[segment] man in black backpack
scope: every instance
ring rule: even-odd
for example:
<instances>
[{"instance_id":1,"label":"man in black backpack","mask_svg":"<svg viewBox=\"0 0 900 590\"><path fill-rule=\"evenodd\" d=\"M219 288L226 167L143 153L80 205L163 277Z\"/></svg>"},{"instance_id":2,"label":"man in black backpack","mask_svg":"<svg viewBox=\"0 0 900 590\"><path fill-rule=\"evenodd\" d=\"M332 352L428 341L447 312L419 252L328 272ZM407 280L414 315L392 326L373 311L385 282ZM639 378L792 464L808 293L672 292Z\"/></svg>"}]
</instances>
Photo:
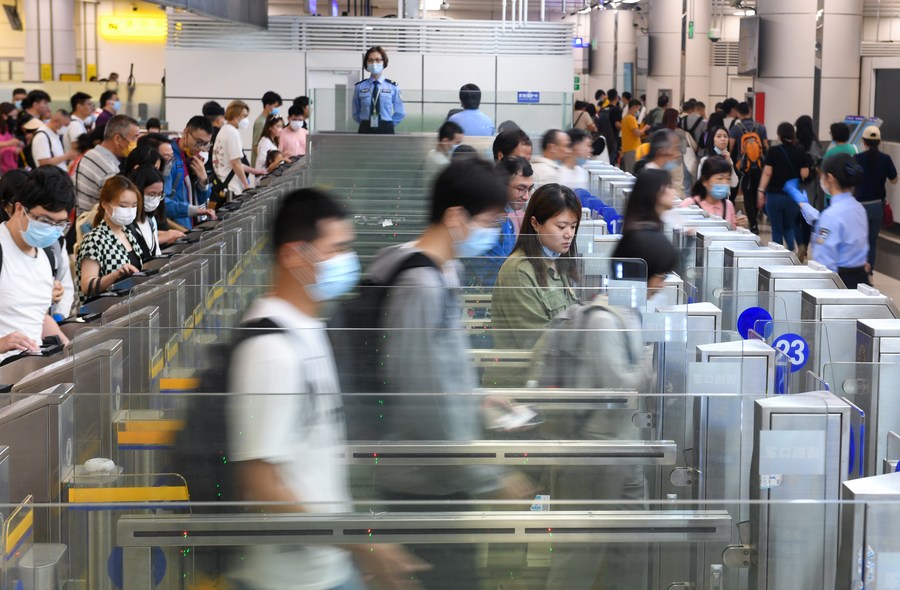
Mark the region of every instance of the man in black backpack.
<instances>
[{"instance_id":1,"label":"man in black backpack","mask_svg":"<svg viewBox=\"0 0 900 590\"><path fill-rule=\"evenodd\" d=\"M507 203L508 185L488 162L472 159L453 161L438 178L433 189L430 225L417 241L384 249L373 263L369 274L378 284L390 284L383 313L389 338L382 374L375 376L386 383L384 391L393 393L442 395L407 395L390 399L384 412L386 438L400 440L470 441L482 438L480 400L473 394L477 380L468 353L468 338L461 325L459 258L481 256L498 241ZM525 477L490 466L378 467L374 482L388 500L432 500L437 503L472 499L478 497L524 498L533 493L533 488ZM426 590L478 589L477 549L473 546L417 545L409 549L435 568L420 575ZM431 263L418 265L397 275L396 271L412 256L424 255Z\"/></svg>"},{"instance_id":2,"label":"man in black backpack","mask_svg":"<svg viewBox=\"0 0 900 590\"><path fill-rule=\"evenodd\" d=\"M227 389L234 395L227 403L227 432L240 435L228 436L229 460L236 462L235 477L242 500L282 503L265 507L268 512L351 512L348 470L342 456L345 443L344 420L336 370L324 323L318 318L323 304L353 289L359 276L359 262L352 248L353 228L341 206L325 193L312 189L301 189L286 196L276 217L273 232L275 276L273 293L255 300L243 319L243 324L262 330L259 335L242 334L230 357ZM427 566L396 546L380 545L375 553L363 546L338 548L323 545L290 547L252 546L244 549L242 558L233 560L230 576L240 587L258 590L280 590L284 588L357 588L353 557L363 574L375 576L380 588L413 588L408 575Z\"/></svg>"}]
</instances>

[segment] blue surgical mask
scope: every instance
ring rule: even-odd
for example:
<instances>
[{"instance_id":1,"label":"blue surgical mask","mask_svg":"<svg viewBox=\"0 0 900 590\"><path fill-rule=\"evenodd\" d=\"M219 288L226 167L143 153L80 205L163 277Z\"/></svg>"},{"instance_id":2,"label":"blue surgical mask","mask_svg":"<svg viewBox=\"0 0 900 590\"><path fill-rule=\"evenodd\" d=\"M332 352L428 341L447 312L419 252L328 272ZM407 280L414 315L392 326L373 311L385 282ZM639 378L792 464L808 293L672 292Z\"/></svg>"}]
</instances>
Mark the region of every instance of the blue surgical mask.
<instances>
[{"instance_id":1,"label":"blue surgical mask","mask_svg":"<svg viewBox=\"0 0 900 590\"><path fill-rule=\"evenodd\" d=\"M278 116L280 113L280 108L278 107L274 107L271 112L271 116Z\"/></svg>"},{"instance_id":2,"label":"blue surgical mask","mask_svg":"<svg viewBox=\"0 0 900 590\"><path fill-rule=\"evenodd\" d=\"M485 228L481 227L469 228L469 232L466 238L460 241L455 241L454 245L457 256L463 258L480 256L492 248L498 242L500 235L500 228L496 227Z\"/></svg>"},{"instance_id":3,"label":"blue surgical mask","mask_svg":"<svg viewBox=\"0 0 900 590\"><path fill-rule=\"evenodd\" d=\"M121 109L122 104L120 100L116 100L113 104L113 110L118 113Z\"/></svg>"},{"instance_id":4,"label":"blue surgical mask","mask_svg":"<svg viewBox=\"0 0 900 590\"><path fill-rule=\"evenodd\" d=\"M383 63L373 63L367 65L367 71L372 74L379 75L383 72L384 67Z\"/></svg>"},{"instance_id":5,"label":"blue surgical mask","mask_svg":"<svg viewBox=\"0 0 900 590\"><path fill-rule=\"evenodd\" d=\"M716 200L723 200L729 197L731 190L730 185L726 184L712 184L710 193Z\"/></svg>"},{"instance_id":6,"label":"blue surgical mask","mask_svg":"<svg viewBox=\"0 0 900 590\"><path fill-rule=\"evenodd\" d=\"M307 292L314 301L321 302L334 299L350 291L358 283L361 270L356 252L349 252L334 256L326 260L316 263L315 267L316 283L305 286Z\"/></svg>"},{"instance_id":7,"label":"blue surgical mask","mask_svg":"<svg viewBox=\"0 0 900 590\"><path fill-rule=\"evenodd\" d=\"M663 170L668 171L666 172L671 172L676 169L677 165L677 161L675 160L670 160L663 166Z\"/></svg>"},{"instance_id":8,"label":"blue surgical mask","mask_svg":"<svg viewBox=\"0 0 900 590\"><path fill-rule=\"evenodd\" d=\"M27 221L27 228L22 234L24 241L30 246L37 248L45 248L50 246L62 236L62 229L42 222L28 218Z\"/></svg>"},{"instance_id":9,"label":"blue surgical mask","mask_svg":"<svg viewBox=\"0 0 900 590\"><path fill-rule=\"evenodd\" d=\"M577 165L582 167L588 162L588 158L584 157L577 157L576 160Z\"/></svg>"},{"instance_id":10,"label":"blue surgical mask","mask_svg":"<svg viewBox=\"0 0 900 590\"><path fill-rule=\"evenodd\" d=\"M561 253L542 245L542 250L544 257L552 259L560 258Z\"/></svg>"},{"instance_id":11,"label":"blue surgical mask","mask_svg":"<svg viewBox=\"0 0 900 590\"><path fill-rule=\"evenodd\" d=\"M14 102L16 109L20 111L22 110L22 100L18 100Z\"/></svg>"}]
</instances>

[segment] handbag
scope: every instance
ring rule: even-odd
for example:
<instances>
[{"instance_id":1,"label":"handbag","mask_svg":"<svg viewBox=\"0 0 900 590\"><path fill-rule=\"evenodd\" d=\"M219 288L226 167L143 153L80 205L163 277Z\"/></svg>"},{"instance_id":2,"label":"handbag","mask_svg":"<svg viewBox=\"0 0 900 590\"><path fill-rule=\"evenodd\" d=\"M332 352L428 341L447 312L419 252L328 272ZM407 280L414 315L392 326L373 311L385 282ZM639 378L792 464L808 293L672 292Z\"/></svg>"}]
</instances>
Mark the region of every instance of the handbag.
<instances>
[{"instance_id":1,"label":"handbag","mask_svg":"<svg viewBox=\"0 0 900 590\"><path fill-rule=\"evenodd\" d=\"M882 223L882 227L885 229L892 227L895 222L894 221L893 211L890 202L886 200L884 206L884 210Z\"/></svg>"}]
</instances>

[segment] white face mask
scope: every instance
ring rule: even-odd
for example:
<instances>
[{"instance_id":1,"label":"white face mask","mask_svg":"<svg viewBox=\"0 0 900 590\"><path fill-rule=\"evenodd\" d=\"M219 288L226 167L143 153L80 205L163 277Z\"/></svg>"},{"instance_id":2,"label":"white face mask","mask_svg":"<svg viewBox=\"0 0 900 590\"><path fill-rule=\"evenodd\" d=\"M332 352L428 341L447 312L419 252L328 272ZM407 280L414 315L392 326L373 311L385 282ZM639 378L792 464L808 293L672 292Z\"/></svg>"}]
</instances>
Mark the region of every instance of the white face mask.
<instances>
[{"instance_id":1,"label":"white face mask","mask_svg":"<svg viewBox=\"0 0 900 590\"><path fill-rule=\"evenodd\" d=\"M128 226L135 220L137 209L136 207L114 207L110 217L110 221L115 224L121 226Z\"/></svg>"},{"instance_id":2,"label":"white face mask","mask_svg":"<svg viewBox=\"0 0 900 590\"><path fill-rule=\"evenodd\" d=\"M154 197L144 196L144 210L147 212L152 212L156 210L161 202L163 197L159 196L158 197Z\"/></svg>"},{"instance_id":3,"label":"white face mask","mask_svg":"<svg viewBox=\"0 0 900 590\"><path fill-rule=\"evenodd\" d=\"M93 115L87 115L83 120L84 126L88 127L93 123L94 119Z\"/></svg>"},{"instance_id":4,"label":"white face mask","mask_svg":"<svg viewBox=\"0 0 900 590\"><path fill-rule=\"evenodd\" d=\"M248 128L249 124L249 119L247 118L242 118L239 123L238 128L242 130Z\"/></svg>"},{"instance_id":5,"label":"white face mask","mask_svg":"<svg viewBox=\"0 0 900 590\"><path fill-rule=\"evenodd\" d=\"M299 131L302 127L302 121L296 120L292 120L290 123L290 128L294 131Z\"/></svg>"}]
</instances>

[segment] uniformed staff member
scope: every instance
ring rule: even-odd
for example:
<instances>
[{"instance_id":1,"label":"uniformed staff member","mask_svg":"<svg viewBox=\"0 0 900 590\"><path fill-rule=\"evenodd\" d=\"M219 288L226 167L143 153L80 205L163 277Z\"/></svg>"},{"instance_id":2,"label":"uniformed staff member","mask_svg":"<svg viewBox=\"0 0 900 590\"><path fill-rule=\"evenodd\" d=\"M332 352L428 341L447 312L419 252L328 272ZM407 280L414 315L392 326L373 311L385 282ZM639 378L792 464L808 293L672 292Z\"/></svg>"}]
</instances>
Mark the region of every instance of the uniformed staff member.
<instances>
[{"instance_id":1,"label":"uniformed staff member","mask_svg":"<svg viewBox=\"0 0 900 590\"><path fill-rule=\"evenodd\" d=\"M393 134L395 126L401 122L405 116L405 110L397 83L383 77L383 71L388 65L388 56L382 47L376 46L367 50L363 59L363 67L372 75L367 79L357 83L354 93L352 116L359 125L358 133Z\"/></svg>"},{"instance_id":2,"label":"uniformed staff member","mask_svg":"<svg viewBox=\"0 0 900 590\"><path fill-rule=\"evenodd\" d=\"M849 289L854 289L861 283L868 283L868 222L865 209L853 195L854 188L864 181L865 171L849 154L839 153L828 158L823 162L820 183L825 195L831 195L830 205L820 213L810 204L805 192L800 190L797 178L784 185L784 190L798 203L806 220L812 227L811 258L837 273Z\"/></svg>"}]
</instances>

